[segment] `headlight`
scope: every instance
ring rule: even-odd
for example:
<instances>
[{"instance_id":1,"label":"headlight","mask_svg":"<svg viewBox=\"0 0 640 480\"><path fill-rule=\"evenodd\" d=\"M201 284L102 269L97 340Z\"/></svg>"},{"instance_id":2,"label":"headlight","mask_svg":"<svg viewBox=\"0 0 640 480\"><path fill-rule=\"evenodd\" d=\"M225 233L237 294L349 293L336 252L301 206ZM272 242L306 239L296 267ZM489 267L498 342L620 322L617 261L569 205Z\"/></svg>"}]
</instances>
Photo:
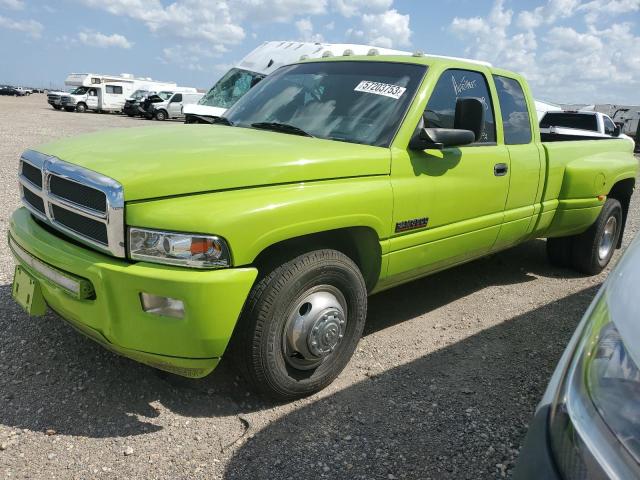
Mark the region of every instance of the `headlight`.
<instances>
[{"instance_id":1,"label":"headlight","mask_svg":"<svg viewBox=\"0 0 640 480\"><path fill-rule=\"evenodd\" d=\"M217 236L178 233L136 228L129 228L129 255L131 259L151 262L200 268L223 268L231 265L229 249L225 241Z\"/></svg>"},{"instance_id":2,"label":"headlight","mask_svg":"<svg viewBox=\"0 0 640 480\"><path fill-rule=\"evenodd\" d=\"M573 358L566 373L550 415L550 440L558 468L566 479L604 478L638 478L640 473L640 371L631 356L613 319L604 293L592 307ZM638 341L636 337L628 341Z\"/></svg>"}]
</instances>

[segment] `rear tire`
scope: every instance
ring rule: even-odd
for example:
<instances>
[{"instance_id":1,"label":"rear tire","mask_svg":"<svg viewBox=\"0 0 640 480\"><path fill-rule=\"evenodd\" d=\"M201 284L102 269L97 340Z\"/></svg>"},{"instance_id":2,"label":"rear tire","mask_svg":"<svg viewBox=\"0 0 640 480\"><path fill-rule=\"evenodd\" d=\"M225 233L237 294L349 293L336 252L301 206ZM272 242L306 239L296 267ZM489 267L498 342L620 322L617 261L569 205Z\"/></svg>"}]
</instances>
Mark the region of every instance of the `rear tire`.
<instances>
[{"instance_id":1,"label":"rear tire","mask_svg":"<svg viewBox=\"0 0 640 480\"><path fill-rule=\"evenodd\" d=\"M610 197L605 203L596 221L585 232L573 236L547 239L547 252L550 263L559 267L570 267L582 273L589 275L597 275L608 265L617 247L623 224L623 214L620 202Z\"/></svg>"},{"instance_id":2,"label":"rear tire","mask_svg":"<svg viewBox=\"0 0 640 480\"><path fill-rule=\"evenodd\" d=\"M622 228L623 222L622 208L619 200L608 198L605 203L596 221L589 229L573 238L572 257L572 264L575 269L588 275L595 275L599 273L607 266L615 251Z\"/></svg>"},{"instance_id":3,"label":"rear tire","mask_svg":"<svg viewBox=\"0 0 640 480\"><path fill-rule=\"evenodd\" d=\"M323 389L335 379L348 363L357 345L364 327L367 308L367 292L364 280L358 268L352 260L338 251L325 249L313 251L299 256L275 268L254 285L234 334L232 350L245 377L254 389L281 400L290 400L310 395Z\"/></svg>"}]
</instances>

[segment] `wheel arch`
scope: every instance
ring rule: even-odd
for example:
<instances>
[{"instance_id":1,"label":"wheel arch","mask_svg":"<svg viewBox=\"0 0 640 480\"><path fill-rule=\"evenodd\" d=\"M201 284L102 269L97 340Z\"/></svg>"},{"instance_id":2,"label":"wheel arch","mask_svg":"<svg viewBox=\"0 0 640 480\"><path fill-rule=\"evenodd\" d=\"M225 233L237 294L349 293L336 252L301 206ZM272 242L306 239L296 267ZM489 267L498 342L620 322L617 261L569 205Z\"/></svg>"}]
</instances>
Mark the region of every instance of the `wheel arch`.
<instances>
[{"instance_id":1,"label":"wheel arch","mask_svg":"<svg viewBox=\"0 0 640 480\"><path fill-rule=\"evenodd\" d=\"M635 178L627 178L618 181L613 185L606 197L615 199L619 201L622 207L622 225L617 247L620 248L622 244L622 240L624 232L631 199L635 186Z\"/></svg>"},{"instance_id":2,"label":"wheel arch","mask_svg":"<svg viewBox=\"0 0 640 480\"><path fill-rule=\"evenodd\" d=\"M339 251L354 261L362 273L368 292L372 291L380 277L382 261L382 251L378 235L372 227L347 227L313 233L291 238L269 245L258 254L252 263L258 268L260 276L266 274L274 267L297 256L314 250L327 248Z\"/></svg>"}]
</instances>

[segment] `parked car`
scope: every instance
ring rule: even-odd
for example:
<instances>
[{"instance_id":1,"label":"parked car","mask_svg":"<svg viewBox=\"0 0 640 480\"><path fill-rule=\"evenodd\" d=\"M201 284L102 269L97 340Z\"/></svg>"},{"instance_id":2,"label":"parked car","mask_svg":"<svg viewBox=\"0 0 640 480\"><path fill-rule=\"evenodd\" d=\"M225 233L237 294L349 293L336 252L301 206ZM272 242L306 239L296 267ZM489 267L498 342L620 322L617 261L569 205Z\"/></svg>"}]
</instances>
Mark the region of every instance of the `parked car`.
<instances>
[{"instance_id":1,"label":"parked car","mask_svg":"<svg viewBox=\"0 0 640 480\"><path fill-rule=\"evenodd\" d=\"M638 286L640 282L640 234L635 239L608 277L578 326L554 373L532 421L516 467L514 479L640 479L640 322L640 301L638 297Z\"/></svg>"},{"instance_id":2,"label":"parked car","mask_svg":"<svg viewBox=\"0 0 640 480\"><path fill-rule=\"evenodd\" d=\"M25 91L15 87L9 86L5 86L0 89L0 95L11 96L25 96L26 92Z\"/></svg>"},{"instance_id":3,"label":"parked car","mask_svg":"<svg viewBox=\"0 0 640 480\"><path fill-rule=\"evenodd\" d=\"M144 118L149 119L153 119L152 106L155 103L160 103L164 102L169 99L173 95L174 91L160 91L160 92L148 95L141 101L138 107L138 115Z\"/></svg>"},{"instance_id":4,"label":"parked car","mask_svg":"<svg viewBox=\"0 0 640 480\"><path fill-rule=\"evenodd\" d=\"M603 138L618 137L623 138L629 141L633 142L633 138L621 133L620 127L615 124L608 115L594 111L550 111L543 116L540 122L540 131L545 141L553 141L557 138L569 140L570 139Z\"/></svg>"},{"instance_id":5,"label":"parked car","mask_svg":"<svg viewBox=\"0 0 640 480\"><path fill-rule=\"evenodd\" d=\"M346 56L304 61L278 69L249 91L212 126L188 128L181 125L103 131L51 143L22 153L19 178L24 207L12 213L8 242L18 262L13 295L29 314L43 314L47 304L82 332L116 352L152 366L184 376L201 377L211 373L223 355L231 355L253 388L283 400L314 394L332 382L350 360L365 326L368 295L539 237L548 238L550 259L587 274L599 273L609 262L623 231L638 168L630 143L619 139L541 143L533 97L523 76L484 63L424 56Z\"/></svg>"},{"instance_id":6,"label":"parked car","mask_svg":"<svg viewBox=\"0 0 640 480\"><path fill-rule=\"evenodd\" d=\"M69 95L69 92L61 91L47 91L47 103L57 110L61 110L63 108L62 103L62 98Z\"/></svg>"},{"instance_id":7,"label":"parked car","mask_svg":"<svg viewBox=\"0 0 640 480\"><path fill-rule=\"evenodd\" d=\"M143 89L139 89L134 92L130 97L126 99L123 109L123 113L131 117L137 116L140 112L139 108L141 104L148 96L156 93L155 91L151 91Z\"/></svg>"},{"instance_id":8,"label":"parked car","mask_svg":"<svg viewBox=\"0 0 640 480\"><path fill-rule=\"evenodd\" d=\"M176 92L169 98L161 102L152 103L149 108L149 112L152 118L161 121L168 119L184 118L183 111L183 106L197 103L203 96L203 93L186 93Z\"/></svg>"}]
</instances>

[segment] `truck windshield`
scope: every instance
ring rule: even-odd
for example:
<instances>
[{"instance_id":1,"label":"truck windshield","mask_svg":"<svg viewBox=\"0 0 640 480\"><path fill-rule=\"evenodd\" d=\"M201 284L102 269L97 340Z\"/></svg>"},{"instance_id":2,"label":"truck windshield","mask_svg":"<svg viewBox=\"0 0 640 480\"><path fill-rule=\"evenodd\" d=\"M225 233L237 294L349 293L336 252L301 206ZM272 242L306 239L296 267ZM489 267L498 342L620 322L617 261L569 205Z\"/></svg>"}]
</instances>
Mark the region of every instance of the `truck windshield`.
<instances>
[{"instance_id":1,"label":"truck windshield","mask_svg":"<svg viewBox=\"0 0 640 480\"><path fill-rule=\"evenodd\" d=\"M288 133L305 134L319 138L385 147L390 144L428 67L422 65L386 62L335 61L331 62L312 62L282 67L261 82L234 105L225 115L231 125L250 128L268 128L270 124L280 131L287 129Z\"/></svg>"},{"instance_id":2,"label":"truck windshield","mask_svg":"<svg viewBox=\"0 0 640 480\"><path fill-rule=\"evenodd\" d=\"M173 94L173 92L166 91L162 91L157 94L158 98L159 97L164 101L168 100Z\"/></svg>"},{"instance_id":3,"label":"truck windshield","mask_svg":"<svg viewBox=\"0 0 640 480\"><path fill-rule=\"evenodd\" d=\"M78 95L82 95L86 93L88 89L88 87L79 87L77 88L71 92L71 94Z\"/></svg>"},{"instance_id":4,"label":"truck windshield","mask_svg":"<svg viewBox=\"0 0 640 480\"><path fill-rule=\"evenodd\" d=\"M202 98L199 102L200 105L204 105L223 108L229 108L253 86L262 79L264 75L254 72L235 68L228 71Z\"/></svg>"},{"instance_id":5,"label":"truck windshield","mask_svg":"<svg viewBox=\"0 0 640 480\"><path fill-rule=\"evenodd\" d=\"M144 98L145 98L148 93L148 91L146 90L136 90L131 96L130 98L137 100Z\"/></svg>"},{"instance_id":6,"label":"truck windshield","mask_svg":"<svg viewBox=\"0 0 640 480\"><path fill-rule=\"evenodd\" d=\"M547 112L539 124L543 128L547 128L552 126L578 129L594 131L598 131L597 120L595 115L591 114L564 112Z\"/></svg>"}]
</instances>

